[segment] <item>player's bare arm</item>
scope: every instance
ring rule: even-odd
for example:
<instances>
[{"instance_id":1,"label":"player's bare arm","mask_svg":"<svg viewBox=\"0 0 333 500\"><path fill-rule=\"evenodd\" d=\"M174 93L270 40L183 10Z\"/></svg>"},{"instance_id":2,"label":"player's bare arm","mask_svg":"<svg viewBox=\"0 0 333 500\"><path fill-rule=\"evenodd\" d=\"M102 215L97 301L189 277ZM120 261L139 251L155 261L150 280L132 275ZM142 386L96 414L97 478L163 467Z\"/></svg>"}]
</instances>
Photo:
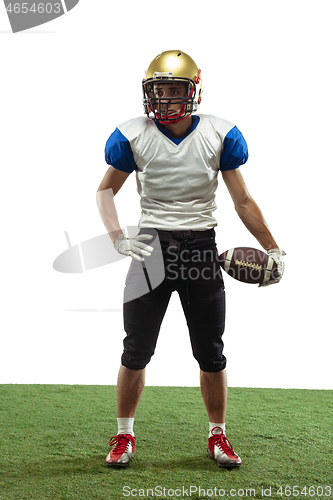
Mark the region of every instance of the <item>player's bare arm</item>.
<instances>
[{"instance_id":1,"label":"player's bare arm","mask_svg":"<svg viewBox=\"0 0 333 500\"><path fill-rule=\"evenodd\" d=\"M135 258L136 260L143 261L145 256L149 256L154 249L150 246L142 242L153 238L151 235L140 235L130 238L125 237L119 223L117 212L114 201L114 197L121 188L129 175L128 173L121 171L110 166L105 175L97 191L96 200L100 215L112 241L116 250L121 254Z\"/></svg>"},{"instance_id":2,"label":"player's bare arm","mask_svg":"<svg viewBox=\"0 0 333 500\"><path fill-rule=\"evenodd\" d=\"M99 192L108 189L112 189L114 196L115 196L122 186L130 174L116 169L110 166L103 178L103 179L98 188L97 192Z\"/></svg>"},{"instance_id":3,"label":"player's bare arm","mask_svg":"<svg viewBox=\"0 0 333 500\"><path fill-rule=\"evenodd\" d=\"M279 247L272 235L260 209L251 196L239 169L236 169L222 172L223 179L226 185L234 203L235 209L240 218L247 228L266 251Z\"/></svg>"},{"instance_id":4,"label":"player's bare arm","mask_svg":"<svg viewBox=\"0 0 333 500\"><path fill-rule=\"evenodd\" d=\"M114 197L121 188L129 175L129 174L116 169L110 166L105 175L97 191L96 200L101 217L113 243L117 240L118 236L122 234L122 230L119 223L116 208L114 202Z\"/></svg>"}]
</instances>

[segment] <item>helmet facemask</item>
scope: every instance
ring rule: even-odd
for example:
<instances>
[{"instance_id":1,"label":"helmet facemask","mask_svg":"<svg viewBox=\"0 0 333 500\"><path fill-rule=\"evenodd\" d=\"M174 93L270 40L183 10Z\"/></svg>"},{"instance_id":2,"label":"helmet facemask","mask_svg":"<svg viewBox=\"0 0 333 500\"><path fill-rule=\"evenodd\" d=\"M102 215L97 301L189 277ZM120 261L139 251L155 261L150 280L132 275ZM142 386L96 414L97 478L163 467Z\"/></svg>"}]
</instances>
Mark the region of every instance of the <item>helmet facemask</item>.
<instances>
[{"instance_id":1,"label":"helmet facemask","mask_svg":"<svg viewBox=\"0 0 333 500\"><path fill-rule=\"evenodd\" d=\"M195 101L196 91L196 85L190 78L173 77L171 72L167 76L154 74L153 78L149 78L143 81L142 87L143 89L143 98L144 110L148 118L159 121L161 123L175 123L184 119L197 109L197 102ZM173 87L177 90L177 87L186 90L180 96L172 97L169 95L162 95L164 86L170 91ZM175 111L175 105L181 108Z\"/></svg>"}]
</instances>

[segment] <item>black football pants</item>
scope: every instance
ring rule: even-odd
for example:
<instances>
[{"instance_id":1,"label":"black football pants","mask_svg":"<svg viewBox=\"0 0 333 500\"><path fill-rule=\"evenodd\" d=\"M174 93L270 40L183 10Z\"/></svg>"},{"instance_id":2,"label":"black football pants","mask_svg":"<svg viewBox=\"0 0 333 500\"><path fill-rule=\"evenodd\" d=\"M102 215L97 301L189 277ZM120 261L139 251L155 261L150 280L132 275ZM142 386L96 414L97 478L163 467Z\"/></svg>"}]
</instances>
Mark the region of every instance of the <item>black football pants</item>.
<instances>
[{"instance_id":1,"label":"black football pants","mask_svg":"<svg viewBox=\"0 0 333 500\"><path fill-rule=\"evenodd\" d=\"M167 308L172 292L177 291L179 295L188 326L193 355L198 362L201 369L206 372L218 372L226 367L226 359L223 353L223 344L222 337L225 325L225 297L224 286L221 269L218 261L214 230L202 231L164 231L145 228L140 230L140 234L158 234L163 256L165 276L161 283L150 291L137 298L124 302L124 326L126 334L121 362L127 368L136 370L145 368L154 353L161 324ZM131 285L143 272L142 263L133 259L126 279L125 296Z\"/></svg>"}]
</instances>

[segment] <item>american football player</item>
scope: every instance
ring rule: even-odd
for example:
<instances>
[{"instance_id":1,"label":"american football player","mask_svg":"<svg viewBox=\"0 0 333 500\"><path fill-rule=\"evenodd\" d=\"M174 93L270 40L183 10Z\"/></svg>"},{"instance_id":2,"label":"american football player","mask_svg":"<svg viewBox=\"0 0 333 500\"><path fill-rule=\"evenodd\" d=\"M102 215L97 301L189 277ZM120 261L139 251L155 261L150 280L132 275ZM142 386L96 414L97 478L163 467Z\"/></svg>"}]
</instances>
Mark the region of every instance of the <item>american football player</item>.
<instances>
[{"instance_id":1,"label":"american football player","mask_svg":"<svg viewBox=\"0 0 333 500\"><path fill-rule=\"evenodd\" d=\"M109 167L98 189L97 202L102 219L118 252L132 257L125 290L141 272L144 261L152 258L152 239L158 235L164 259L165 277L161 284L140 296L124 302L124 325L126 333L117 384L117 411L118 433L110 439L111 450L106 457L106 465L110 467L126 467L134 455L136 440L133 429L134 417L145 384L145 368L154 353L161 324L172 292L178 291L188 326L192 350L200 368L200 387L209 420L207 457L214 459L220 467L240 467L241 459L234 450L226 435L227 374L223 340L225 321L225 295L223 279L217 257L215 238L215 192L221 175L233 200L236 211L247 228L278 264L279 277L269 284L280 282L284 268L282 254L265 221L259 208L249 193L239 169L248 159L248 148L243 135L234 123L212 115L195 114L202 98L202 77L200 69L190 56L179 50L170 50L160 54L151 62L142 83L144 115L119 124L106 142L105 158ZM133 171L136 175L138 192L141 198L141 215L138 235L131 237L124 235L119 223L113 198Z\"/></svg>"}]
</instances>

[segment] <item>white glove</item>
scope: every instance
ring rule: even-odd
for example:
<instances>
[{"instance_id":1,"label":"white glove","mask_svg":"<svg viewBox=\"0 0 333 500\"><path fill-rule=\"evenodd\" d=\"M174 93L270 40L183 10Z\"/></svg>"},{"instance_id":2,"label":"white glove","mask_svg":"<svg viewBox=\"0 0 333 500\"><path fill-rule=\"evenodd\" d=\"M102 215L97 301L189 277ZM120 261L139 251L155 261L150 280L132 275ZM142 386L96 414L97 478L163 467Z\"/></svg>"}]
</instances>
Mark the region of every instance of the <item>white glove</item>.
<instances>
[{"instance_id":1,"label":"white glove","mask_svg":"<svg viewBox=\"0 0 333 500\"><path fill-rule=\"evenodd\" d=\"M146 234L146 235L143 234L137 235L131 238L126 238L122 233L114 243L114 248L121 254L128 256L130 256L139 261L144 261L144 258L140 255L150 256L154 248L140 241L149 240L153 238L153 235Z\"/></svg>"},{"instance_id":2,"label":"white glove","mask_svg":"<svg viewBox=\"0 0 333 500\"><path fill-rule=\"evenodd\" d=\"M274 261L277 265L278 277L275 278L261 284L258 286L266 286L277 283L280 281L284 272L285 266L283 259L283 256L287 254L286 253L278 248L274 248L276 249L271 249L267 251L267 253Z\"/></svg>"}]
</instances>

